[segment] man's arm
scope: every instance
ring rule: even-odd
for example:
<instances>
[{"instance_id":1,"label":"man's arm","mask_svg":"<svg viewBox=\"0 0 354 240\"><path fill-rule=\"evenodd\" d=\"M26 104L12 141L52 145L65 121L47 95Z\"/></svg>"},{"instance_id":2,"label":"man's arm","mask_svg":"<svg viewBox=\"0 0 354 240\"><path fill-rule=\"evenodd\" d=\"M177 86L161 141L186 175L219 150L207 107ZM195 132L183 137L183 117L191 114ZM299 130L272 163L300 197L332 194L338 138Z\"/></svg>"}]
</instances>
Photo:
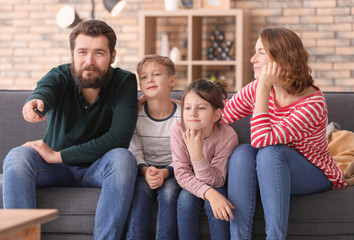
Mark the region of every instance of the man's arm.
<instances>
[{"instance_id":1,"label":"man's arm","mask_svg":"<svg viewBox=\"0 0 354 240\"><path fill-rule=\"evenodd\" d=\"M57 103L61 89L66 89L67 85L66 81L62 81L70 76L64 74L63 70L68 65L61 65L60 67L54 68L50 71L37 82L37 85L33 92L28 98L22 110L22 113L25 120L33 123L42 121L46 119L45 114ZM40 116L38 112L36 113L37 109L44 116Z\"/></svg>"},{"instance_id":2,"label":"man's arm","mask_svg":"<svg viewBox=\"0 0 354 240\"><path fill-rule=\"evenodd\" d=\"M70 77L68 67L69 69L69 64L64 64L50 70L50 71L37 82L37 85L32 94L27 98L25 106L30 102L34 100L42 100L43 104L38 103L33 106L29 105L30 106L29 110L32 111L36 106L37 109L45 114L51 109L56 106L60 100L60 95L62 91L70 87L69 81Z\"/></svg>"}]
</instances>

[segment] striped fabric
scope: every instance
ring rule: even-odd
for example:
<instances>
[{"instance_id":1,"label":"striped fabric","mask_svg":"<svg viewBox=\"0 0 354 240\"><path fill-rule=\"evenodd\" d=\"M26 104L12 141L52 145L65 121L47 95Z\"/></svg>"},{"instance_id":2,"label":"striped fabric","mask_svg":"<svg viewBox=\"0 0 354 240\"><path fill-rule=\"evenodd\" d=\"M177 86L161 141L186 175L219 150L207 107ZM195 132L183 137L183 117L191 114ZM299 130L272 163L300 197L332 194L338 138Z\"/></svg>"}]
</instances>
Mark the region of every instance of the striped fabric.
<instances>
[{"instance_id":1,"label":"striped fabric","mask_svg":"<svg viewBox=\"0 0 354 240\"><path fill-rule=\"evenodd\" d=\"M261 113L251 117L250 123L251 127L251 143L253 147L260 148L271 145L281 144L285 144L301 153L310 161L315 165L320 168L332 183L335 190L346 186L343 180L343 173L335 164L328 148L328 144L326 138L327 114L327 108L324 96L320 90L286 107L277 107L274 102L274 95L271 91L269 103L269 113ZM241 90L225 103L225 109L223 115L223 122L227 123L231 123L251 114L254 108L256 92L258 82L256 79Z\"/></svg>"},{"instance_id":2,"label":"striped fabric","mask_svg":"<svg viewBox=\"0 0 354 240\"><path fill-rule=\"evenodd\" d=\"M143 105L143 109L139 111L138 118L135 131L131 141L129 149L133 154L137 161L137 164L143 164L147 166L153 166L157 167L166 166L172 166L172 156L170 144L170 132L173 124L178 121L181 117L181 110L180 106L174 103L174 109L171 115L165 119L156 120L152 118L149 114L147 110L147 104Z\"/></svg>"}]
</instances>

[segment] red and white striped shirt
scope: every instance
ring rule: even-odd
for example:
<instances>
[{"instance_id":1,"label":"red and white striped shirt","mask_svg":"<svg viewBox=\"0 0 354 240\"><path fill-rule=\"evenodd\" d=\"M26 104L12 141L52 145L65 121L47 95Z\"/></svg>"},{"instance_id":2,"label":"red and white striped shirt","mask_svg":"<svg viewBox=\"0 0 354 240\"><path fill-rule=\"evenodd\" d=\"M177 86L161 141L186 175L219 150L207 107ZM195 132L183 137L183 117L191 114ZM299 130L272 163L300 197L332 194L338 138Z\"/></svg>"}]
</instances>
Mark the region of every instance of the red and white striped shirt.
<instances>
[{"instance_id":1,"label":"red and white striped shirt","mask_svg":"<svg viewBox=\"0 0 354 240\"><path fill-rule=\"evenodd\" d=\"M318 91L301 99L298 101L285 107L277 107L274 102L274 97L273 90L270 94L269 105L269 113L261 113L251 117L250 123L251 127L251 143L253 147L260 148L271 145L281 144L285 144L303 154L308 160L321 169L328 178L333 184L334 189L342 188L347 185L343 180L343 173L335 164L328 148L328 144L326 139L327 113L327 107L324 96L320 90L316 87ZM258 80L255 80L233 95L231 99L226 101L223 116L223 122L228 124L236 121L253 113L255 103L256 91Z\"/></svg>"}]
</instances>

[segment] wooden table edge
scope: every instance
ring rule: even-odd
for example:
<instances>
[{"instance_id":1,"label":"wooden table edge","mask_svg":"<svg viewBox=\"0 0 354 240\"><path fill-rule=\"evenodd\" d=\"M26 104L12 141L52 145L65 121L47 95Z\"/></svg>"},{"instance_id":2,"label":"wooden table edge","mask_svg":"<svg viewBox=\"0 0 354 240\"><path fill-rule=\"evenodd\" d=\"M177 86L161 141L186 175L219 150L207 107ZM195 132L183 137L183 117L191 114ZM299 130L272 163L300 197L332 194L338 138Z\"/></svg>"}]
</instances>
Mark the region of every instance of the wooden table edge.
<instances>
[{"instance_id":1,"label":"wooden table edge","mask_svg":"<svg viewBox=\"0 0 354 240\"><path fill-rule=\"evenodd\" d=\"M40 215L34 219L28 221L11 227L3 230L0 229L1 230L0 235L0 239L5 237L9 235L13 232L19 231L21 229L25 229L48 222L57 218L58 216L58 210L56 209L0 209L0 215L1 217L1 212L5 211L9 212L9 211L17 213L21 212L25 210L28 213L33 212Z\"/></svg>"}]
</instances>

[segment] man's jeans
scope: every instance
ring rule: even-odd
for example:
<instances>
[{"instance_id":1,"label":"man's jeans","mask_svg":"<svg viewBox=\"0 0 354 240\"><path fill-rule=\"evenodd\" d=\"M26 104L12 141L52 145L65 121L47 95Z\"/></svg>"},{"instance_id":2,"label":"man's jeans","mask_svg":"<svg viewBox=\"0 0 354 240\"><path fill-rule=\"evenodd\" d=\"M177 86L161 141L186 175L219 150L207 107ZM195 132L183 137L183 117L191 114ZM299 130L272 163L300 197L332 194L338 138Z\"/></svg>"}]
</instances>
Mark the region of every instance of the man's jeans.
<instances>
[{"instance_id":1,"label":"man's jeans","mask_svg":"<svg viewBox=\"0 0 354 240\"><path fill-rule=\"evenodd\" d=\"M11 150L4 161L3 170L3 196L4 208L36 208L36 187L56 186L83 187L102 188L101 193L96 210L95 220L94 239L120 239L127 217L133 194L137 168L135 159L131 153L126 149L120 148L112 149L90 166L86 168L70 166L63 164L50 164L45 162L35 150L29 147L20 146Z\"/></svg>"},{"instance_id":2,"label":"man's jeans","mask_svg":"<svg viewBox=\"0 0 354 240\"><path fill-rule=\"evenodd\" d=\"M313 164L300 153L286 145L279 144L258 149L253 147L249 144L242 144L236 148L229 160L228 179L228 199L236 207L233 210L234 219L230 220L231 239L251 239L253 219L256 206L257 189L259 189L265 216L267 240L269 239L285 240L287 233L288 219L290 203L290 195L302 195L327 191L333 188L333 185L320 169Z\"/></svg>"},{"instance_id":3,"label":"man's jeans","mask_svg":"<svg viewBox=\"0 0 354 240\"><path fill-rule=\"evenodd\" d=\"M199 225L199 220L200 212L203 206L208 217L209 226L210 230L210 235L212 240L221 240L225 239L226 240L230 239L229 225L228 221L216 219L214 215L209 201L199 198L194 195L187 190L186 189L182 189L178 198L177 205L177 211L178 229L179 239L184 240L194 240L200 238ZM222 194L222 195L226 197L226 188L215 188L215 190Z\"/></svg>"},{"instance_id":4,"label":"man's jeans","mask_svg":"<svg viewBox=\"0 0 354 240\"><path fill-rule=\"evenodd\" d=\"M180 187L174 177L166 179L161 187L157 189L151 189L143 176L138 176L135 189L131 211L129 215L128 224L127 240L148 239L149 228L151 220L152 207L156 196L157 200L156 220L155 239L158 240L172 240L177 239L177 198L180 191Z\"/></svg>"}]
</instances>

